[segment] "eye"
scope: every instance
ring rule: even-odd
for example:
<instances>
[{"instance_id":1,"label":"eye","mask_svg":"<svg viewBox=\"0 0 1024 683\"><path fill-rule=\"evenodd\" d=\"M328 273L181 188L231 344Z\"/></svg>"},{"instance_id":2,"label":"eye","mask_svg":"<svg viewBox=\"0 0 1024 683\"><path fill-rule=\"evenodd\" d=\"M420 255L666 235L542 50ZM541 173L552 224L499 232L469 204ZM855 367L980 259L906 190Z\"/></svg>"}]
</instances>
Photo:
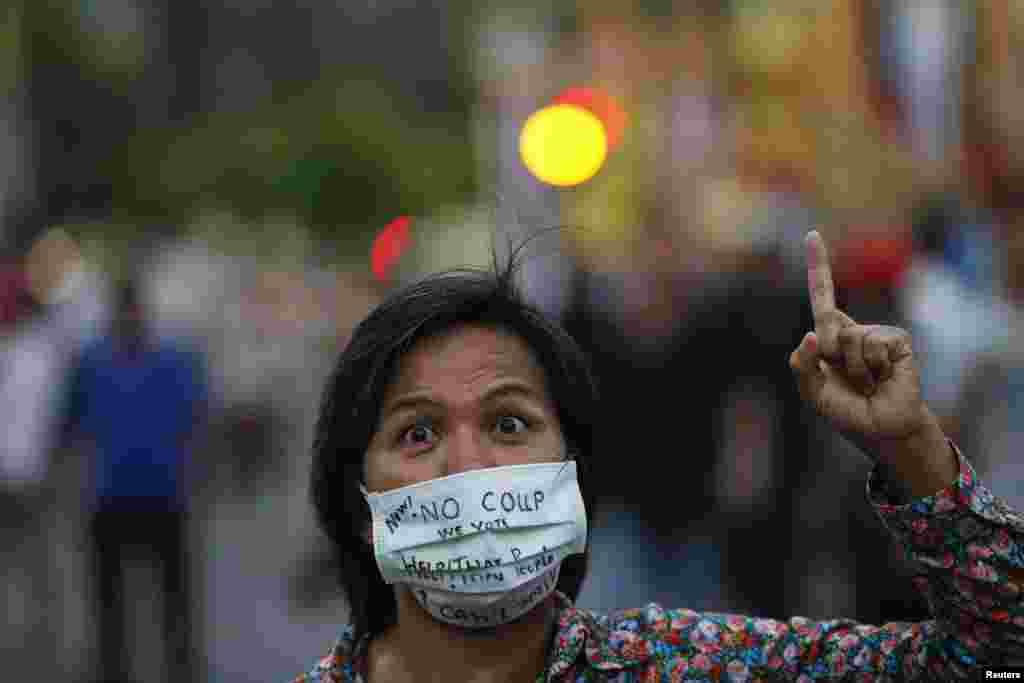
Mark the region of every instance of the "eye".
<instances>
[{"instance_id":1,"label":"eye","mask_svg":"<svg viewBox=\"0 0 1024 683\"><path fill-rule=\"evenodd\" d=\"M503 435L514 435L521 434L529 429L529 424L525 419L514 415L500 415L495 422L495 427L496 431Z\"/></svg>"},{"instance_id":2,"label":"eye","mask_svg":"<svg viewBox=\"0 0 1024 683\"><path fill-rule=\"evenodd\" d=\"M406 446L421 446L431 444L436 438L436 434L433 427L427 421L418 421L400 432L398 441L399 445Z\"/></svg>"}]
</instances>

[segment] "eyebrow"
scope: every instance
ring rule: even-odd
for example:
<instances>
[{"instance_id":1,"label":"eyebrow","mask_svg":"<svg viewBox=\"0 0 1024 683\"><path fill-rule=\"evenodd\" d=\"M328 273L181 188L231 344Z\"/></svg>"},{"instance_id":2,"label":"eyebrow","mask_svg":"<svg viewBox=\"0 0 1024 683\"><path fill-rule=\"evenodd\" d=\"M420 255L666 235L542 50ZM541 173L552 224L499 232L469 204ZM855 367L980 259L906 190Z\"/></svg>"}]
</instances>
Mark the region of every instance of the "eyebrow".
<instances>
[{"instance_id":1,"label":"eyebrow","mask_svg":"<svg viewBox=\"0 0 1024 683\"><path fill-rule=\"evenodd\" d=\"M514 380L509 380L492 387L481 397L480 402L484 403L511 395L520 395L543 405L543 398L533 386L525 382ZM387 403L382 412L382 419L386 419L398 412L415 408L422 405L439 406L440 402L432 398L427 391L415 391L399 397Z\"/></svg>"}]
</instances>

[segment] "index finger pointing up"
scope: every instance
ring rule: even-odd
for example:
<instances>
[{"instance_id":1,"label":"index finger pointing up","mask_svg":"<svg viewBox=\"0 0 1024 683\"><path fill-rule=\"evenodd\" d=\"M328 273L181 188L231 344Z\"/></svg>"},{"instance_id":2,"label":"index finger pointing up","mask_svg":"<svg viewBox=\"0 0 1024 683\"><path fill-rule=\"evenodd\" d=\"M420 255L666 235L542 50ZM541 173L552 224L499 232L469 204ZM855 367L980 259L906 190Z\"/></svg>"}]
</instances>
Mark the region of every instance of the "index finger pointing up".
<instances>
[{"instance_id":1,"label":"index finger pointing up","mask_svg":"<svg viewBox=\"0 0 1024 683\"><path fill-rule=\"evenodd\" d=\"M839 359L841 354L838 337L840 329L855 322L836 308L832 274L827 249L822 237L815 229L808 233L805 241L807 249L808 267L808 284L815 327L821 353L828 360Z\"/></svg>"},{"instance_id":2,"label":"index finger pointing up","mask_svg":"<svg viewBox=\"0 0 1024 683\"><path fill-rule=\"evenodd\" d=\"M805 243L807 248L808 276L808 286L816 328L820 327L823 322L829 322L835 309L834 287L827 249L821 236L816 230L812 230L806 235Z\"/></svg>"}]
</instances>

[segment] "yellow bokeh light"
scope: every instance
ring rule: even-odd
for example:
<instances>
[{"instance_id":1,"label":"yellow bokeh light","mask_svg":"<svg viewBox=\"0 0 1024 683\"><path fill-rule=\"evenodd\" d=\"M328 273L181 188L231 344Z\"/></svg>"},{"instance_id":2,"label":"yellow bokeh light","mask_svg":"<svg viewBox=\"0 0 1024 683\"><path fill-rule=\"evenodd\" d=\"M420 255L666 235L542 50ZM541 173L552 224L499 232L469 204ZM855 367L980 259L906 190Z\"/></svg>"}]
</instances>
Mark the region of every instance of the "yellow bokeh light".
<instances>
[{"instance_id":1,"label":"yellow bokeh light","mask_svg":"<svg viewBox=\"0 0 1024 683\"><path fill-rule=\"evenodd\" d=\"M566 187L580 184L593 177L603 165L607 155L607 137L602 123L595 115L577 105L557 104L539 110L530 116L523 125L519 145L521 158L527 169L541 181L552 185Z\"/></svg>"}]
</instances>

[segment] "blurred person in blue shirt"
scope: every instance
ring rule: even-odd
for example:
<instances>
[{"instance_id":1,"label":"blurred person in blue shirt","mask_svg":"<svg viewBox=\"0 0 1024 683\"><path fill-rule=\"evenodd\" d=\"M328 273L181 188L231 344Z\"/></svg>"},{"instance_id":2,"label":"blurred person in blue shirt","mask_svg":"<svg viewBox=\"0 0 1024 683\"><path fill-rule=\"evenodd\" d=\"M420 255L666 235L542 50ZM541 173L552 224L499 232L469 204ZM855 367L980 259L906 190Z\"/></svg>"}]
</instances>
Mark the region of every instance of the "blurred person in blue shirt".
<instances>
[{"instance_id":1,"label":"blurred person in blue shirt","mask_svg":"<svg viewBox=\"0 0 1024 683\"><path fill-rule=\"evenodd\" d=\"M92 515L89 526L99 607L101 679L105 681L126 680L124 578L125 558L139 547L160 571L167 663L172 667L183 667L172 680L191 680L190 616L193 610L189 571L187 464L190 448L204 420L207 391L206 371L200 354L150 333L146 308L136 281L126 281L117 289L114 312L109 332L84 350L73 365L68 381L64 437L78 437L90 447Z\"/></svg>"}]
</instances>

